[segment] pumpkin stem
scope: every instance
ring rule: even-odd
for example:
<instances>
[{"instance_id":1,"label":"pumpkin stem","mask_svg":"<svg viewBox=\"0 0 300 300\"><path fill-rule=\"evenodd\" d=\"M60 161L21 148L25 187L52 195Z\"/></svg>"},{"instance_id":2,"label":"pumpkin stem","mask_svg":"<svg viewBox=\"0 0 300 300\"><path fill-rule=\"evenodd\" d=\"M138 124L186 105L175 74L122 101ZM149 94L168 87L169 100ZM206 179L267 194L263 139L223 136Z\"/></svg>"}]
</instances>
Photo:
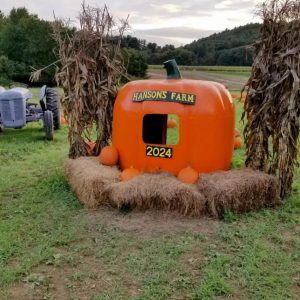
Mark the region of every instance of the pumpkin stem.
<instances>
[{"instance_id":1,"label":"pumpkin stem","mask_svg":"<svg viewBox=\"0 0 300 300\"><path fill-rule=\"evenodd\" d=\"M167 79L180 79L182 78L180 72L180 71L175 59L171 59L163 63L165 70L166 68L167 75Z\"/></svg>"}]
</instances>

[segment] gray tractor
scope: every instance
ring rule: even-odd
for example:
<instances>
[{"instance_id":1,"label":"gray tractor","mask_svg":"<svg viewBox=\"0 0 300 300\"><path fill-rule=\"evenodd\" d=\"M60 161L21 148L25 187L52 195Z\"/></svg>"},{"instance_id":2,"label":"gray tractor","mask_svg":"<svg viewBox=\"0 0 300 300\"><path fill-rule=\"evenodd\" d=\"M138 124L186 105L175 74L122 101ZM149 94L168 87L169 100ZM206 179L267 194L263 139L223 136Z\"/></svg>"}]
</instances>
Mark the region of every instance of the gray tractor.
<instances>
[{"instance_id":1,"label":"gray tractor","mask_svg":"<svg viewBox=\"0 0 300 300\"><path fill-rule=\"evenodd\" d=\"M28 100L32 97L32 93L27 88L18 87L6 90L0 86L0 133L6 128L10 128L19 129L24 127L28 123L42 120L43 122L45 132L47 140L53 140L54 134L54 130L60 129L60 121L59 98L57 91L54 89L43 86L40 92L40 106L35 103L30 103Z\"/></svg>"}]
</instances>

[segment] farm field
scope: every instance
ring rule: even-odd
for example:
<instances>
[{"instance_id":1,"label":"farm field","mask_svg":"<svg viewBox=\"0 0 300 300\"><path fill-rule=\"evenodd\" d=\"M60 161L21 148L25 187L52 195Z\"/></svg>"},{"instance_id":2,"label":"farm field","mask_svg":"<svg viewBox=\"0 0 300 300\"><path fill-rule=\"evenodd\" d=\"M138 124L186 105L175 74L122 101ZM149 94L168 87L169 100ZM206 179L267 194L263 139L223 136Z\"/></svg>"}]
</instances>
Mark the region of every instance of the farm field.
<instances>
[{"instance_id":1,"label":"farm field","mask_svg":"<svg viewBox=\"0 0 300 300\"><path fill-rule=\"evenodd\" d=\"M63 164L67 157L68 147L66 126L57 132L53 142L45 141L41 125L37 123L20 130L6 130L0 136L0 299L87 299L98 300L123 299L300 299L300 171L297 170L293 193L281 208L240 215L227 212L221 220L182 217L175 214L153 211L141 212L119 211L107 208L95 211L87 210L80 204L64 179ZM182 70L183 76L202 76L231 81L229 87L233 90L238 90L249 75L240 76L238 71ZM233 167L243 167L244 148L234 152ZM242 130L243 125L240 121L243 106L236 101L236 127ZM153 77L164 74L164 70L151 68L148 73ZM36 98L38 93L37 89L32 89Z\"/></svg>"},{"instance_id":2,"label":"farm field","mask_svg":"<svg viewBox=\"0 0 300 300\"><path fill-rule=\"evenodd\" d=\"M251 69L247 67L227 67L229 66L221 67L215 67L199 66L195 67L191 66L179 66L181 73L182 77L186 79L196 79L220 82L226 86L231 90L236 90L240 91L247 81L248 77L249 79ZM161 79L166 77L166 73L165 69L161 66L155 65L150 65L148 71L148 76L153 79Z\"/></svg>"}]
</instances>

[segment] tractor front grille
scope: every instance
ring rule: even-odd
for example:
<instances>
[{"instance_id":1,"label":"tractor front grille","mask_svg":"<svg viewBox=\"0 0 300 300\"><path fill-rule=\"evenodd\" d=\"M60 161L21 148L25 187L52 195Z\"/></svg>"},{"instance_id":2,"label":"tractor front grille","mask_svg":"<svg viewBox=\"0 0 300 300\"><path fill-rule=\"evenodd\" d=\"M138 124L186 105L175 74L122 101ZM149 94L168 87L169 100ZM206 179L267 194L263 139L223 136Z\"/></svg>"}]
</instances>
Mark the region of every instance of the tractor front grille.
<instances>
[{"instance_id":1,"label":"tractor front grille","mask_svg":"<svg viewBox=\"0 0 300 300\"><path fill-rule=\"evenodd\" d=\"M24 113L23 106L20 106L20 104L21 104L19 100L15 99L13 101L13 111L15 116L15 120L19 120L24 119Z\"/></svg>"},{"instance_id":2,"label":"tractor front grille","mask_svg":"<svg viewBox=\"0 0 300 300\"><path fill-rule=\"evenodd\" d=\"M10 103L12 102L9 100L3 100L1 101L2 103L1 115L3 122L9 121L12 121L13 119Z\"/></svg>"},{"instance_id":3,"label":"tractor front grille","mask_svg":"<svg viewBox=\"0 0 300 300\"><path fill-rule=\"evenodd\" d=\"M11 128L19 128L23 127L26 123L26 105L25 101L26 100L21 97L12 97L16 95L11 95L9 94L7 95L11 97L2 97L9 92L5 92L1 94L0 101L0 109L1 119L4 126L4 127Z\"/></svg>"}]
</instances>

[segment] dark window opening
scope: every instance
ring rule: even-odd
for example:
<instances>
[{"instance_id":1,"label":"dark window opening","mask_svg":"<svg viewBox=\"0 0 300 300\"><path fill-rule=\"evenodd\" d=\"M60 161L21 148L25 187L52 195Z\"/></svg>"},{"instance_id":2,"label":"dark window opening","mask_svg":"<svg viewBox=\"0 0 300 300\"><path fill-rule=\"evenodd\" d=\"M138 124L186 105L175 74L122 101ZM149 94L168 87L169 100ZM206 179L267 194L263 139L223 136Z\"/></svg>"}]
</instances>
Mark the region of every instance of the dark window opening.
<instances>
[{"instance_id":1,"label":"dark window opening","mask_svg":"<svg viewBox=\"0 0 300 300\"><path fill-rule=\"evenodd\" d=\"M144 143L150 144L167 145L174 145L178 144L179 140L179 119L177 115L157 114L146 114L143 119L143 139ZM169 122L172 127L168 127L168 119Z\"/></svg>"}]
</instances>

